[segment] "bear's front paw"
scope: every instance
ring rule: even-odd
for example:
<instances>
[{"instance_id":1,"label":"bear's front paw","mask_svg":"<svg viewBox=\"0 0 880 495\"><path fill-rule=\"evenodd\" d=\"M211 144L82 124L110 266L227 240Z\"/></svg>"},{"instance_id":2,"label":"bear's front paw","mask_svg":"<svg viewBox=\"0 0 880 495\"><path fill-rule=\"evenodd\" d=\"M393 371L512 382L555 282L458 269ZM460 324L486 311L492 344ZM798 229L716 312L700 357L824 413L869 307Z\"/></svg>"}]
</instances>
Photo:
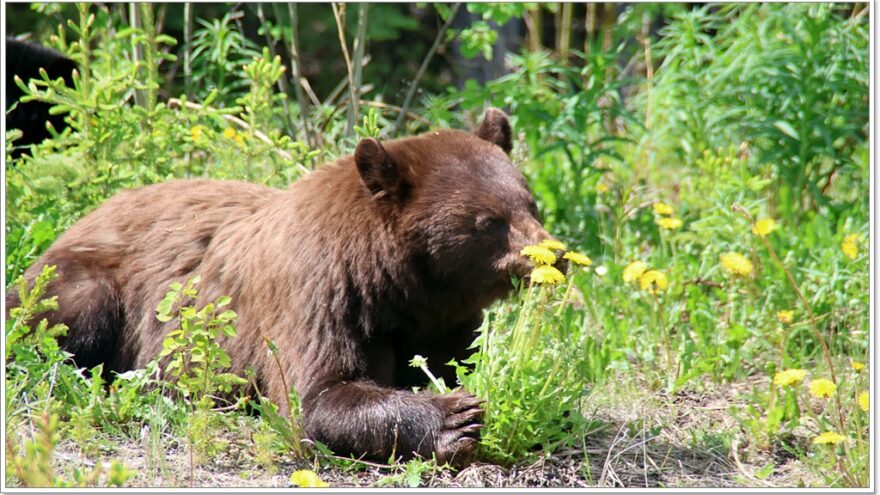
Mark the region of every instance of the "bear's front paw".
<instances>
[{"instance_id":1,"label":"bear's front paw","mask_svg":"<svg viewBox=\"0 0 880 495\"><path fill-rule=\"evenodd\" d=\"M473 452L479 441L483 415L485 411L481 408L483 401L472 395L463 391L459 391L435 397L436 404L442 412L444 417L441 429L436 438L435 450L439 464L448 463L457 467L463 467L471 463Z\"/></svg>"}]
</instances>

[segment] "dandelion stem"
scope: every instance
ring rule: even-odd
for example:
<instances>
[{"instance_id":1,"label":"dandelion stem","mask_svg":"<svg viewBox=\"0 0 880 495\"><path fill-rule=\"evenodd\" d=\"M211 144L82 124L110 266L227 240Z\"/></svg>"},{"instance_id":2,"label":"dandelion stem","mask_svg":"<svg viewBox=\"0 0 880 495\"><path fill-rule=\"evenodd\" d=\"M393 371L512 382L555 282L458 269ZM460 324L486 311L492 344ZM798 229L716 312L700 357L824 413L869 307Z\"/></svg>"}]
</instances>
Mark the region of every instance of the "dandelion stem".
<instances>
[{"instance_id":1,"label":"dandelion stem","mask_svg":"<svg viewBox=\"0 0 880 495\"><path fill-rule=\"evenodd\" d=\"M284 369L281 364L277 354L277 348L271 340L263 334L262 336L279 371L279 375L285 392L285 396L288 408L289 423L292 435L293 434L291 446L294 452L296 458L302 459L303 453L301 444L302 440L300 434L301 430L297 423L295 413L292 402L290 398L290 389L287 384Z\"/></svg>"},{"instance_id":2,"label":"dandelion stem","mask_svg":"<svg viewBox=\"0 0 880 495\"><path fill-rule=\"evenodd\" d=\"M559 369L560 363L560 353L556 353L555 356L553 365L551 370L547 377L543 386L539 394L540 397L543 397L547 390L551 382Z\"/></svg>"},{"instance_id":3,"label":"dandelion stem","mask_svg":"<svg viewBox=\"0 0 880 495\"><path fill-rule=\"evenodd\" d=\"M673 383L677 380L678 376L672 377L672 365L671 342L671 338L668 331L667 331L662 312L662 304L659 298L655 292L653 295L654 302L653 307L656 323L659 327L664 340L664 345L666 353L666 358L667 380L673 377ZM667 382L667 387L669 388L669 382Z\"/></svg>"},{"instance_id":4,"label":"dandelion stem","mask_svg":"<svg viewBox=\"0 0 880 495\"><path fill-rule=\"evenodd\" d=\"M567 277L569 278L566 290L560 303L556 313L557 317L561 316L564 309L568 302L569 297L573 283L574 275Z\"/></svg>"},{"instance_id":5,"label":"dandelion stem","mask_svg":"<svg viewBox=\"0 0 880 495\"><path fill-rule=\"evenodd\" d=\"M527 288L525 297L513 329L512 348L515 356L520 356L519 349L522 338L522 328L526 321L530 319L529 311L533 292L534 282L532 281Z\"/></svg>"},{"instance_id":6,"label":"dandelion stem","mask_svg":"<svg viewBox=\"0 0 880 495\"><path fill-rule=\"evenodd\" d=\"M427 375L429 379L436 388L442 394L448 393L449 391L445 385L437 379L435 375L430 371L426 364L419 366L422 371Z\"/></svg>"},{"instance_id":7,"label":"dandelion stem","mask_svg":"<svg viewBox=\"0 0 880 495\"><path fill-rule=\"evenodd\" d=\"M531 318L532 324L527 349L533 349L537 342L538 336L542 327L541 322L546 305L547 293L544 286L541 286L539 291L537 307L533 318Z\"/></svg>"}]
</instances>

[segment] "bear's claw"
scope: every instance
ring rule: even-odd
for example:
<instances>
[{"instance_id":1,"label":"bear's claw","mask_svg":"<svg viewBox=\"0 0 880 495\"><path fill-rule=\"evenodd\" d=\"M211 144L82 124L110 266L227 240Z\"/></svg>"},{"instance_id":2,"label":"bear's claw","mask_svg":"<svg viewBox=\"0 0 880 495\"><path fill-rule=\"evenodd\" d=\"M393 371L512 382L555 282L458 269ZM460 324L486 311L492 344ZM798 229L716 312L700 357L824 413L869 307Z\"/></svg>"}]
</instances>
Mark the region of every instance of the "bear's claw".
<instances>
[{"instance_id":1,"label":"bear's claw","mask_svg":"<svg viewBox=\"0 0 880 495\"><path fill-rule=\"evenodd\" d=\"M465 467L472 461L473 453L479 443L480 431L483 427L482 420L485 410L481 407L485 402L476 397L463 391L459 391L437 397L438 406L444 414L443 426L436 439L435 450L439 464L448 463L458 467Z\"/></svg>"}]
</instances>

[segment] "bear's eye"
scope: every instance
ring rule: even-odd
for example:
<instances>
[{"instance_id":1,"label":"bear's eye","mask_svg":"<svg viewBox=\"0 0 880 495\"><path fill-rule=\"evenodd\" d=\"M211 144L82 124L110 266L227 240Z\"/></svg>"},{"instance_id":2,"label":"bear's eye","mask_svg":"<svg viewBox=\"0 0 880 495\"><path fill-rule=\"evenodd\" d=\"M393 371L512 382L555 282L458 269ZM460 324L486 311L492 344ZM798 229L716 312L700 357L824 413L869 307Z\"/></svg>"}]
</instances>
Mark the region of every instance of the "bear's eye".
<instances>
[{"instance_id":1,"label":"bear's eye","mask_svg":"<svg viewBox=\"0 0 880 495\"><path fill-rule=\"evenodd\" d=\"M503 227L505 223L504 219L500 217L487 214L477 216L475 222L475 226L477 230L482 231L489 231L497 229Z\"/></svg>"},{"instance_id":2,"label":"bear's eye","mask_svg":"<svg viewBox=\"0 0 880 495\"><path fill-rule=\"evenodd\" d=\"M529 211L533 217L540 220L540 216L538 208L536 202L532 199L529 203Z\"/></svg>"}]
</instances>

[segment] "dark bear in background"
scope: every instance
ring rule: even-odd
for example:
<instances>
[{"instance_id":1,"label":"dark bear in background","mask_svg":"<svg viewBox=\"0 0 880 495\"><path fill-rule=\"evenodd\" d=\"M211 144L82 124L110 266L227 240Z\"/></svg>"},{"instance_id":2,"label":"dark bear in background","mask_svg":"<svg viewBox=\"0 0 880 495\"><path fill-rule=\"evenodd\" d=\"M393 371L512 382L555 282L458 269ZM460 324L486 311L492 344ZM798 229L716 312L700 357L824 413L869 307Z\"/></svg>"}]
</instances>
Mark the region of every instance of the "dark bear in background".
<instances>
[{"instance_id":1,"label":"dark bear in background","mask_svg":"<svg viewBox=\"0 0 880 495\"><path fill-rule=\"evenodd\" d=\"M383 143L369 137L359 142L355 153L308 174L284 191L248 183L206 180L182 180L121 192L73 226L25 273L30 281L48 264L57 265L59 277L46 296L58 295L59 311L48 315L50 323L63 322L71 328L62 346L73 354L78 367L105 363L105 368L119 372L142 366L159 354L164 336L177 322L159 323L155 309L171 283L201 274L201 297L208 301L227 294L239 316L237 338L223 343L238 374L252 364L261 391L286 411L285 389L276 365L267 354L264 337L277 342L284 374L302 399L304 433L338 452L386 460L394 452L404 458L437 454L439 460L463 465L478 442L482 411L479 399L461 390L445 395L412 392L406 388L426 383L425 375L407 365L412 356L422 353L451 386L455 375L445 362L466 357L484 308L511 290L511 275L524 277L532 267L519 253L523 247L550 238L536 216L536 205L521 172L510 162L511 132L507 117L499 110L489 109L475 134L447 129ZM8 295L7 307L17 305L16 294Z\"/></svg>"},{"instance_id":2,"label":"dark bear in background","mask_svg":"<svg viewBox=\"0 0 880 495\"><path fill-rule=\"evenodd\" d=\"M51 136L46 127L47 120L58 133L66 126L63 115L49 115L50 104L34 101L24 103L20 101L23 94L21 90L16 84L14 79L17 75L26 85L30 79L40 79L39 69L44 68L52 80L62 77L68 87L73 85L72 73L77 67L75 62L55 51L34 43L7 37L5 41L6 96L5 105L5 114L6 130L20 129L24 135L14 143L15 147L12 152L13 158L19 158L25 151L26 147L40 142Z\"/></svg>"}]
</instances>

